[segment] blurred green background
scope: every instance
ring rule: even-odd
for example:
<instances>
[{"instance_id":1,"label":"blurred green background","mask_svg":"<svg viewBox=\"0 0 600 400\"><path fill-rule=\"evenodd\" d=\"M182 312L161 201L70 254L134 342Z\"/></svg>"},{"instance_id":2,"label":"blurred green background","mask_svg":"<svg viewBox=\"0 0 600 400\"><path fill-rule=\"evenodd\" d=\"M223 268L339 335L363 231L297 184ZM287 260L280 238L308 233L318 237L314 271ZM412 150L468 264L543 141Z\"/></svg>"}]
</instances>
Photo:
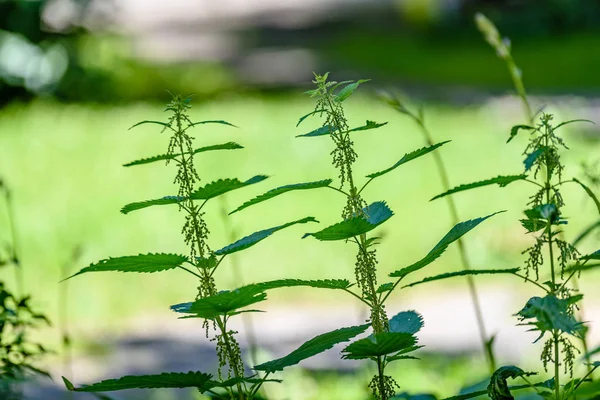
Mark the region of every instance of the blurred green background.
<instances>
[{"instance_id":1,"label":"blurred green background","mask_svg":"<svg viewBox=\"0 0 600 400\"><path fill-rule=\"evenodd\" d=\"M102 258L149 252L186 252L179 234L183 220L175 207L158 207L123 216L118 210L126 203L174 194L174 168L154 165L123 169L128 161L165 152L169 137L150 125L127 131L130 126L143 119L165 120L166 90L193 95L192 120L224 119L240 127L203 126L194 129L197 146L236 141L245 147L242 151L206 153L195 158L204 182L227 177L246 179L259 173L271 176L267 181L235 192L209 204L207 218L214 249L246 234L312 214L323 226L337 222L344 200L332 190L290 194L226 218L222 215L253 196L280 185L337 177L328 157L333 145L327 138L294 138L321 123L311 119L296 129L297 119L314 108L311 99L301 94L310 84L313 72L331 71L333 80L372 78L346 104L349 123L356 127L368 119L388 123L384 128L355 134L359 157L355 171L359 177L385 168L425 143L417 126L373 97L379 88L399 92L411 108L423 107L427 124L437 141L453 140L439 150L447 164L452 185L521 172L525 137L505 145L511 126L525 121L504 67L471 23L474 12L485 12L513 42L513 53L536 107L544 106L560 120L582 118L597 120L600 108L600 2L583 0L493 1L446 0L277 2L221 0L218 6L207 1L0 1L0 176L12 190L18 245L21 253L26 291L52 320L68 324L75 347L75 360L66 366L59 351L45 362L55 377L66 373L83 382L130 372L156 372L175 356L175 342L198 346L204 339L200 325L174 319L167 306L194 298L197 283L178 271L154 275L90 274L59 284L66 275ZM464 281L456 280L402 291L392 298L393 312L415 307L426 319L424 360L403 365L396 374L403 390L449 396L485 377L473 316ZM428 201L442 190L431 158L424 157L371 184L366 194L367 201L386 200L396 215L381 228L382 243L378 251L380 277L422 257L451 226L445 201ZM319 228L304 224L282 232L233 259L228 260L216 278L220 288L285 277L313 279L352 277L354 260L350 244L300 240L302 234ZM509 268L523 263L521 253L531 241L518 222L530 194L518 182L504 189L491 187L455 196L463 220L506 209L467 237L469 257L477 268ZM326 330L333 321L356 323L365 315L343 295L296 289L271 293L266 316L255 317L254 326L264 345L259 356L267 358ZM528 345L534 339L511 317L532 293L513 279L479 279L489 330L498 334L499 361L536 366L536 348ZM335 351L321 362L283 375L289 382L271 392L274 399L365 398L367 392L356 377L371 373L358 364L342 365ZM571 125L561 130L571 150L564 155L568 177L582 175L581 164L597 162L600 133L594 125ZM596 219L594 204L578 187L566 193L569 224L564 230L570 239ZM586 294L586 316L600 315L597 275L590 274L580 283ZM419 277L461 269L457 249L452 249ZM51 348L60 349L57 325L38 334ZM0 207L0 242L10 241L7 213ZM597 236L582 244L582 252L597 250ZM0 276L13 285L14 271L4 268ZM58 383L39 385L59 397ZM59 299L68 290L68 308L60 310ZM113 396L117 398L149 398L145 393ZM42 398L38 388L31 388L30 398ZM592 324L592 345L600 340ZM177 395L166 391L153 399ZM246 336L248 324L238 326ZM197 366L211 361L193 360Z\"/></svg>"}]
</instances>

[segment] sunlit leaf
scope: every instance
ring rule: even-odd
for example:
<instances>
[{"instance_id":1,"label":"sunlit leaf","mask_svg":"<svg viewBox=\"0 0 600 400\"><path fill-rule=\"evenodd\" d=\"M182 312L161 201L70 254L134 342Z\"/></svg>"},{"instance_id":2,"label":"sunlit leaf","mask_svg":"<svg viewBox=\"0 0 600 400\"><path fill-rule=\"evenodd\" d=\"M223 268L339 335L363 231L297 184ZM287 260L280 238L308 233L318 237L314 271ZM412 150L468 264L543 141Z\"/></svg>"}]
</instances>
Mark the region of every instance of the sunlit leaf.
<instances>
[{"instance_id":1,"label":"sunlit leaf","mask_svg":"<svg viewBox=\"0 0 600 400\"><path fill-rule=\"evenodd\" d=\"M325 241L334 240L343 240L363 234L374 229L389 219L394 214L384 202L376 202L362 209L366 216L357 216L328 227L318 232L305 234L303 237L312 236L319 240Z\"/></svg>"},{"instance_id":2,"label":"sunlit leaf","mask_svg":"<svg viewBox=\"0 0 600 400\"><path fill-rule=\"evenodd\" d=\"M351 83L347 85L339 91L335 98L336 101L341 102L342 102L350 96L351 96L353 92L357 89L360 84L369 81L369 79L362 79L355 82Z\"/></svg>"},{"instance_id":3,"label":"sunlit leaf","mask_svg":"<svg viewBox=\"0 0 600 400\"><path fill-rule=\"evenodd\" d=\"M241 239L214 252L217 255L231 254L238 251L246 249L254 245L278 231L293 225L311 222L318 222L314 217L307 217L274 227L262 230L251 234Z\"/></svg>"},{"instance_id":4,"label":"sunlit leaf","mask_svg":"<svg viewBox=\"0 0 600 400\"><path fill-rule=\"evenodd\" d=\"M159 272L180 267L185 262L189 259L186 256L174 254L141 254L134 256L128 256L105 259L82 269L78 272L66 279L88 272L101 272L112 271L125 272L148 273Z\"/></svg>"},{"instance_id":5,"label":"sunlit leaf","mask_svg":"<svg viewBox=\"0 0 600 400\"><path fill-rule=\"evenodd\" d=\"M489 179L468 184L460 185L447 191L432 198L431 201L451 194L476 188L490 185L497 184L501 187L504 187L513 182L526 179L527 175L521 174L523 175L502 176L498 176L494 178Z\"/></svg>"},{"instance_id":6,"label":"sunlit leaf","mask_svg":"<svg viewBox=\"0 0 600 400\"><path fill-rule=\"evenodd\" d=\"M428 265L440 257L450 244L458 239L487 219L499 213L497 212L484 217L478 218L462 222L453 227L424 258L409 266L391 273L389 276L394 277L402 278L409 274L418 270Z\"/></svg>"},{"instance_id":7,"label":"sunlit leaf","mask_svg":"<svg viewBox=\"0 0 600 400\"><path fill-rule=\"evenodd\" d=\"M493 400L514 400L507 383L508 378L524 377L536 374L531 372L526 372L515 366L503 366L494 372L490 380L490 383L487 389L488 396Z\"/></svg>"},{"instance_id":8,"label":"sunlit leaf","mask_svg":"<svg viewBox=\"0 0 600 400\"><path fill-rule=\"evenodd\" d=\"M383 175L410 161L420 157L429 153L435 150L450 141L445 141L438 143L431 146L421 148L414 151L406 154L397 162L392 166L384 170L374 173L367 175L367 177L373 179Z\"/></svg>"},{"instance_id":9,"label":"sunlit leaf","mask_svg":"<svg viewBox=\"0 0 600 400\"><path fill-rule=\"evenodd\" d=\"M261 364L254 367L255 370L259 370L271 373L282 370L287 367L295 365L304 360L332 348L336 344L348 341L354 337L364 332L371 324L365 324L363 325L344 328L339 329L319 335L301 345L300 347L284 357Z\"/></svg>"},{"instance_id":10,"label":"sunlit leaf","mask_svg":"<svg viewBox=\"0 0 600 400\"><path fill-rule=\"evenodd\" d=\"M236 209L228 214L232 214L248 207L262 202L290 191L299 190L303 190L327 187L332 183L331 179L322 180L313 182L301 183L286 185L273 189L250 200L244 203Z\"/></svg>"}]
</instances>

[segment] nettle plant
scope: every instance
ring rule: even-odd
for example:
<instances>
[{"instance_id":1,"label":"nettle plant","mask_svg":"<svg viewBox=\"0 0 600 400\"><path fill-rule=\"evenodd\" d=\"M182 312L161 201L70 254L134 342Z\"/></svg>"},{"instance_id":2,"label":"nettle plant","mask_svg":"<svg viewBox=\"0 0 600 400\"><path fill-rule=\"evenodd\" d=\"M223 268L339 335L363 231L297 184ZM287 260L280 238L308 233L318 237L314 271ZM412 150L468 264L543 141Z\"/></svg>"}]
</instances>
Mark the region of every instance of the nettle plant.
<instances>
[{"instance_id":1,"label":"nettle plant","mask_svg":"<svg viewBox=\"0 0 600 400\"><path fill-rule=\"evenodd\" d=\"M506 63L517 92L522 100L529 124L513 126L507 142L511 142L520 132L529 132L529 138L524 150L524 172L518 175L506 175L459 186L439 195L435 199L472 189L495 184L504 187L516 181L526 182L534 187L521 223L527 235L532 236L532 244L521 253L527 255L524 265L525 273L513 273L542 291L542 296L532 296L516 315L521 324L540 334L535 341L545 340L540 357L544 370L553 372L552 379L532 384L526 379L535 372L526 372L515 366L503 366L493 374L487 390L459 396L463 400L487 393L493 399L513 399L510 390L533 388L540 396L557 400L596 398L600 390L598 382L590 383L594 370L600 366L600 362L587 361L587 373L581 378L574 378L575 362L580 351L573 343L573 339L581 340L584 348L587 328L577 317L578 306L583 296L572 283L582 272L598 266L592 261L600 259L600 250L583 256L573 244L565 240L562 228L568 222L562 213L565 205L562 189L565 184L576 183L590 196L600 212L600 203L591 189L578 179L563 180L565 167L561 159L561 152L568 149L564 141L558 134L558 130L565 125L586 120L573 120L555 124L552 114L533 112L522 81L522 74L511 56L510 41L501 38L495 26L484 15L478 14L476 20L478 27L483 33L487 42L495 48L499 57ZM528 384L509 387L505 379L521 377ZM569 380L561 385L561 377L568 376Z\"/></svg>"},{"instance_id":2,"label":"nettle plant","mask_svg":"<svg viewBox=\"0 0 600 400\"><path fill-rule=\"evenodd\" d=\"M386 302L395 290L438 280L458 276L514 272L514 270L481 270L459 271L433 276L410 283L403 282L407 276L422 269L440 257L447 247L494 214L456 224L433 248L430 252L417 262L387 274L391 281L380 284L377 274L377 245L380 238L369 233L393 217L393 213L384 200L368 203L363 199L363 191L373 180L389 173L404 164L434 151L448 142L433 144L406 154L397 162L389 168L367 175L361 187L358 183L358 178L354 172L354 163L358 156L351 137L354 133L379 128L387 124L368 121L363 125L352 129L344 113L344 102L365 80L337 82L328 80L328 74L315 76L316 89L306 92L317 101L314 110L300 118L298 125L311 116L320 116L323 120L321 127L297 137L328 137L333 141L332 164L338 171L338 184L334 186L332 179L286 185L271 190L243 204L233 212L238 211L291 191L324 188L332 189L342 196L343 204L340 222L314 233L308 233L303 237L312 237L320 241L344 241L353 245L356 259L352 276L354 283L344 280L347 284L342 289L368 309L369 318L364 325L342 328L313 338L285 357L256 366L255 369L271 373L281 370L317 353L330 348L335 344L348 341L370 329L371 335L348 344L342 351L342 359L370 360L375 364L376 373L368 385L376 399L385 399L394 397L399 386L395 379L386 373L386 367L394 361L417 358L412 353L419 348L416 335L423 326L422 316L414 311L403 311L389 318L386 308Z\"/></svg>"},{"instance_id":3,"label":"nettle plant","mask_svg":"<svg viewBox=\"0 0 600 400\"><path fill-rule=\"evenodd\" d=\"M185 216L182 232L185 242L189 248L189 254L145 254L106 259L82 269L73 276L91 272L117 271L122 272L152 273L178 269L187 272L197 284L197 295L195 301L174 305L170 308L175 312L187 314L183 318L198 318L202 320L206 335L215 345L218 358L217 377L205 372L167 373L154 375L130 376L107 380L77 388L64 377L64 383L69 390L85 392L102 392L136 388L197 388L199 392L220 398L247 399L259 398L258 391L267 379L258 377L256 373L248 373L249 369L243 360L243 355L234 331L229 328L229 320L238 314L255 311L242 309L266 299L266 290L294 286L310 286L344 290L351 284L344 280L307 281L290 279L273 281L244 286L235 290L218 290L214 275L227 256L251 247L278 231L294 225L315 222L314 217L308 217L256 232L217 250L212 250L209 244L209 230L205 218L205 207L208 201L228 192L260 182L268 177L257 175L245 181L234 179L222 179L197 187L200 177L194 163L194 156L209 151L242 149L241 145L233 142L194 148L190 129L196 125L213 124L233 125L221 120L194 122L189 119L190 99L175 95L166 108L171 114L167 122L155 121L143 121L135 125L154 124L162 126L162 130L171 134L167 153L131 162L124 166L143 165L159 161L176 164L177 170L174 183L179 187L177 195L128 204L120 210L125 214L151 206L176 205Z\"/></svg>"}]
</instances>

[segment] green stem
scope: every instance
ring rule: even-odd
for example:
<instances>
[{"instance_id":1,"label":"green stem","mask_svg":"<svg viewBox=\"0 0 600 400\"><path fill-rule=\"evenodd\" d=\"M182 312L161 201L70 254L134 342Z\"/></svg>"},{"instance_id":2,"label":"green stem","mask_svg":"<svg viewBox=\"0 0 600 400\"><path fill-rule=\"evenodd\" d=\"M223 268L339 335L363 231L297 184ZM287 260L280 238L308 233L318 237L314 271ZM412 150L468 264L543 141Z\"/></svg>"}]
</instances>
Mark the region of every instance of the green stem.
<instances>
[{"instance_id":1,"label":"green stem","mask_svg":"<svg viewBox=\"0 0 600 400\"><path fill-rule=\"evenodd\" d=\"M377 362L379 381L378 379L379 387L379 393L381 397L381 400L387 400L387 394L385 388L385 384L384 369L385 367L382 361L381 356L377 356Z\"/></svg>"},{"instance_id":2,"label":"green stem","mask_svg":"<svg viewBox=\"0 0 600 400\"><path fill-rule=\"evenodd\" d=\"M243 378L243 371L238 371L237 366L234 361L236 357L236 355L233 351L231 344L229 341L226 329L226 319L221 320L221 318L217 316L216 321L222 333L225 344L229 357L230 363L233 363L232 369L236 378ZM239 400L244 400L244 395L242 390L242 386L239 381L236 385L238 392L238 396Z\"/></svg>"},{"instance_id":3,"label":"green stem","mask_svg":"<svg viewBox=\"0 0 600 400\"><path fill-rule=\"evenodd\" d=\"M12 202L12 196L9 188L4 183L2 187L4 194L11 240L11 261L14 266L15 280L18 296L24 296L24 272L20 261L19 252L19 247L16 228L14 208Z\"/></svg>"}]
</instances>

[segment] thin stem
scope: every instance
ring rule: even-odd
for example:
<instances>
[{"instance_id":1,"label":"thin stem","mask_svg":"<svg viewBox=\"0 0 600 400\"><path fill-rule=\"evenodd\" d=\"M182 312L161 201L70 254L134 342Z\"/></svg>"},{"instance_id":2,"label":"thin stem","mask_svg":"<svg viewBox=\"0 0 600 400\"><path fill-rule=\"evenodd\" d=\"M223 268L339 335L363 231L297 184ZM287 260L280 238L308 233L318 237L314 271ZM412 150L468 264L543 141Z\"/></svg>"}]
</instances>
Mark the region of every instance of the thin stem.
<instances>
[{"instance_id":1,"label":"thin stem","mask_svg":"<svg viewBox=\"0 0 600 400\"><path fill-rule=\"evenodd\" d=\"M221 330L223 339L228 353L230 362L235 360L236 356L229 341L227 334L226 325L226 319L221 320L219 316L216 320L217 324ZM233 365L232 369L236 378L243 378L243 371L238 371L237 366ZM238 392L238 396L239 400L243 400L244 398L242 390L242 386L239 381L236 385Z\"/></svg>"},{"instance_id":2,"label":"thin stem","mask_svg":"<svg viewBox=\"0 0 600 400\"><path fill-rule=\"evenodd\" d=\"M544 186L537 182L529 179L524 179L524 181L531 183L541 188L545 187Z\"/></svg>"},{"instance_id":3,"label":"thin stem","mask_svg":"<svg viewBox=\"0 0 600 400\"><path fill-rule=\"evenodd\" d=\"M355 293L348 289L342 289L346 292L350 294L368 306L371 307L371 303L367 300L363 298Z\"/></svg>"},{"instance_id":4,"label":"thin stem","mask_svg":"<svg viewBox=\"0 0 600 400\"><path fill-rule=\"evenodd\" d=\"M525 280L526 281L533 284L537 286L547 293L550 291L545 287L537 282L530 279L525 276L515 272L514 275Z\"/></svg>"},{"instance_id":5,"label":"thin stem","mask_svg":"<svg viewBox=\"0 0 600 400\"><path fill-rule=\"evenodd\" d=\"M348 193L341 189L333 187L334 186L328 186L326 187L334 190L345 195L346 197L350 197L350 195Z\"/></svg>"},{"instance_id":6,"label":"thin stem","mask_svg":"<svg viewBox=\"0 0 600 400\"><path fill-rule=\"evenodd\" d=\"M202 277L198 274L187 268L182 266L179 266L179 268L180 268L199 278L202 279Z\"/></svg>"},{"instance_id":7,"label":"thin stem","mask_svg":"<svg viewBox=\"0 0 600 400\"><path fill-rule=\"evenodd\" d=\"M209 277L212 277L215 272L220 264L221 264L222 260L225 258L226 254L224 254L217 262L211 271Z\"/></svg>"},{"instance_id":8,"label":"thin stem","mask_svg":"<svg viewBox=\"0 0 600 400\"><path fill-rule=\"evenodd\" d=\"M373 181L374 178L370 178L361 188L358 192L358 194L361 194L364 189L366 188L369 183Z\"/></svg>"},{"instance_id":9,"label":"thin stem","mask_svg":"<svg viewBox=\"0 0 600 400\"><path fill-rule=\"evenodd\" d=\"M266 380L267 378L270 374L270 372L267 372L261 382L255 384L254 388L250 390L249 398L252 399L258 392L258 391Z\"/></svg>"}]
</instances>

